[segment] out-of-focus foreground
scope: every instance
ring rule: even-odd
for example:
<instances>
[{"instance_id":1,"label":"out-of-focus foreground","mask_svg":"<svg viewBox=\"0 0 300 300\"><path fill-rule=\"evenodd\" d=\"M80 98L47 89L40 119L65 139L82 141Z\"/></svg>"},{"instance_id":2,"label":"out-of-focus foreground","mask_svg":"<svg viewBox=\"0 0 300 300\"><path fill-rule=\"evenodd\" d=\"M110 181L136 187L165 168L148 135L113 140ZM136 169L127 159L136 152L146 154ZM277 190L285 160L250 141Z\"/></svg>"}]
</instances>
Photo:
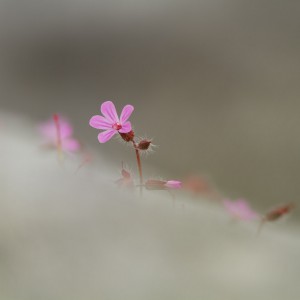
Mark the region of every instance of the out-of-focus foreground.
<instances>
[{"instance_id":1,"label":"out-of-focus foreground","mask_svg":"<svg viewBox=\"0 0 300 300\"><path fill-rule=\"evenodd\" d=\"M21 117L1 115L0 196L0 300L60 300L73 299L168 300L197 299L290 300L298 299L300 292L298 281L300 274L300 228L293 221L268 224L257 237L257 222L231 222L229 217L217 202L203 198L192 199L179 193L174 203L169 194L164 191L145 191L143 199L125 190L116 189L115 182L117 171L101 156L75 174L78 163L75 157L66 156L64 165L58 163L55 151L47 151L42 147L34 126Z\"/></svg>"}]
</instances>

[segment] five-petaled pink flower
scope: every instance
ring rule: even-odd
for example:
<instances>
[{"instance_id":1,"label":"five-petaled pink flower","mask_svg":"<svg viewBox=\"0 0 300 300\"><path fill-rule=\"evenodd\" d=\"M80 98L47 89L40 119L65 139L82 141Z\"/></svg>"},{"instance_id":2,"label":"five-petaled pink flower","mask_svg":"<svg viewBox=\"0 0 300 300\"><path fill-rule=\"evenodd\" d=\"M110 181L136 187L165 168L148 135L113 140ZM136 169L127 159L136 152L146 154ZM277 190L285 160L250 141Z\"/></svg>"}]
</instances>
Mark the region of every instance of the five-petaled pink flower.
<instances>
[{"instance_id":1,"label":"five-petaled pink flower","mask_svg":"<svg viewBox=\"0 0 300 300\"><path fill-rule=\"evenodd\" d=\"M72 125L68 121L62 117L56 114L54 114L52 119L51 119L39 125L39 131L43 136L46 142L51 146L57 147L64 151L70 152L74 152L80 149L80 144L77 140L72 137L73 131Z\"/></svg>"},{"instance_id":2,"label":"five-petaled pink flower","mask_svg":"<svg viewBox=\"0 0 300 300\"><path fill-rule=\"evenodd\" d=\"M256 212L252 210L248 203L244 200L243 199L239 199L235 201L231 201L227 199L224 199L223 202L224 206L228 213L229 213L234 217L241 220L248 221L252 220L257 218L258 216Z\"/></svg>"},{"instance_id":3,"label":"five-petaled pink flower","mask_svg":"<svg viewBox=\"0 0 300 300\"><path fill-rule=\"evenodd\" d=\"M98 139L100 143L104 143L111 139L116 133L126 133L130 132L132 128L131 124L128 120L134 109L133 105L126 105L123 109L119 119L114 103L110 101L105 101L101 106L101 112L103 116L96 115L91 118L89 122L90 126L94 128L99 129L106 130L98 134Z\"/></svg>"}]
</instances>

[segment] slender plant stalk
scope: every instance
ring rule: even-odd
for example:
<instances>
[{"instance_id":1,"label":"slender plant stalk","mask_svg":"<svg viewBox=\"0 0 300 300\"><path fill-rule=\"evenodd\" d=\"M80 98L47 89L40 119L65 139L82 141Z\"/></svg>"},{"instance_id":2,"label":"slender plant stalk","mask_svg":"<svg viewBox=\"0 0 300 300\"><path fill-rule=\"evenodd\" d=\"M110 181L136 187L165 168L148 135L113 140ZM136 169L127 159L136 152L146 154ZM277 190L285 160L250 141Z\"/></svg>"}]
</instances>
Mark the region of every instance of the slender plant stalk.
<instances>
[{"instance_id":1,"label":"slender plant stalk","mask_svg":"<svg viewBox=\"0 0 300 300\"><path fill-rule=\"evenodd\" d=\"M136 144L133 140L133 145L135 150L137 162L139 174L140 182L140 196L142 196L143 186L143 178L142 167L140 155L139 149L138 149Z\"/></svg>"}]
</instances>

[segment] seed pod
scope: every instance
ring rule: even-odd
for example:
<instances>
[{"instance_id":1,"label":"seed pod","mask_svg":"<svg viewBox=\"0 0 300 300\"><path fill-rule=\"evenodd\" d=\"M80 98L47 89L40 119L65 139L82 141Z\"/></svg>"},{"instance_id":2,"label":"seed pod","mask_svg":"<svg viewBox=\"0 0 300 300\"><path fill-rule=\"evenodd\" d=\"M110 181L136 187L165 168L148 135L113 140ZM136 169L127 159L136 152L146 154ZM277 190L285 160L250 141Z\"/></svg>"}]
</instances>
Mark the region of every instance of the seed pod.
<instances>
[{"instance_id":1,"label":"seed pod","mask_svg":"<svg viewBox=\"0 0 300 300\"><path fill-rule=\"evenodd\" d=\"M137 148L140 150L148 150L151 144L151 141L149 140L142 140L138 143Z\"/></svg>"}]
</instances>

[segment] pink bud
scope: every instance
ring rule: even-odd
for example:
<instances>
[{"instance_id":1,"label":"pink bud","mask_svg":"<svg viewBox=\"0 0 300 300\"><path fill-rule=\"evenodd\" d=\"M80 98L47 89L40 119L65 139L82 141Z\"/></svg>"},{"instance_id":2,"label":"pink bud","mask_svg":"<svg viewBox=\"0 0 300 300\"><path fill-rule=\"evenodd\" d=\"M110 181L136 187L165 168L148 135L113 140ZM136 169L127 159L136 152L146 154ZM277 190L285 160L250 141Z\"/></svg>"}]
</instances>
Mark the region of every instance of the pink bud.
<instances>
[{"instance_id":1,"label":"pink bud","mask_svg":"<svg viewBox=\"0 0 300 300\"><path fill-rule=\"evenodd\" d=\"M166 182L165 185L167 188L172 189L180 189L182 187L182 183L179 181L174 180L170 180Z\"/></svg>"},{"instance_id":2,"label":"pink bud","mask_svg":"<svg viewBox=\"0 0 300 300\"><path fill-rule=\"evenodd\" d=\"M176 189L180 189L181 187L181 182L179 181L172 180L168 181L156 180L147 180L145 183L145 185L146 189L151 190L161 190Z\"/></svg>"}]
</instances>

